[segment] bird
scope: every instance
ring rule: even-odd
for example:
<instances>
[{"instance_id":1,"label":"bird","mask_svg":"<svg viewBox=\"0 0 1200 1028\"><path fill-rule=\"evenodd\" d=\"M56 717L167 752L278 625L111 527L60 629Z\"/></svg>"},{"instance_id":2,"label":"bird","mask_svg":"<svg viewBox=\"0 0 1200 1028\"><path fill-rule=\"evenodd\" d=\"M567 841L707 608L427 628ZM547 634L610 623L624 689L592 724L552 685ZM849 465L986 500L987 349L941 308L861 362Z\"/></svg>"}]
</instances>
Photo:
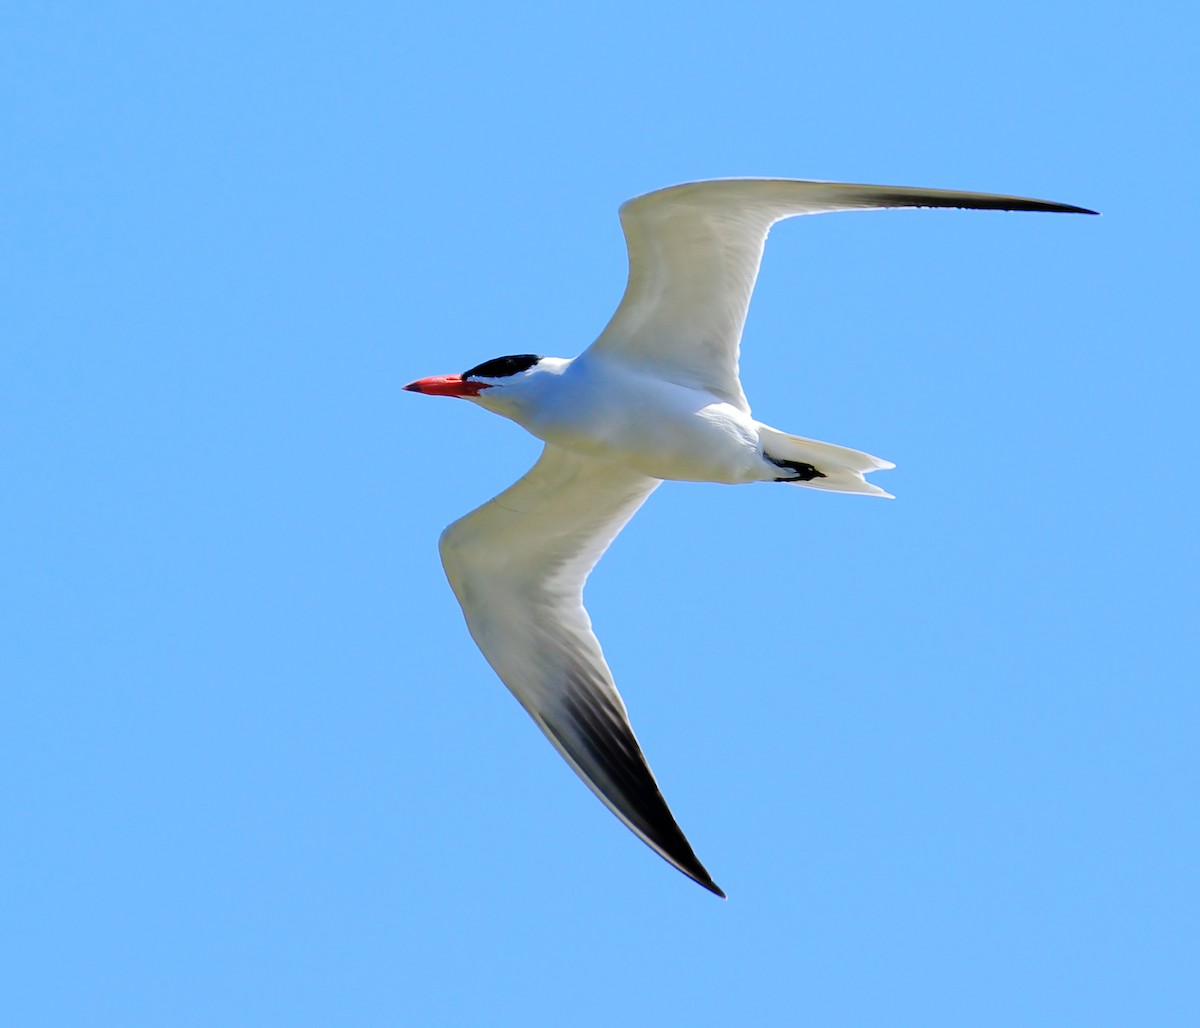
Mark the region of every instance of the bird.
<instances>
[{"instance_id":1,"label":"bird","mask_svg":"<svg viewBox=\"0 0 1200 1028\"><path fill-rule=\"evenodd\" d=\"M1088 208L998 194L788 179L739 178L689 182L636 196L618 209L628 251L629 276L620 304L601 334L575 359L524 353L491 358L461 373L416 379L403 388L419 394L460 398L514 421L545 444L538 461L518 482L446 528L438 543L446 576L460 604L470 634L487 661L570 767L633 833L679 871L717 896L725 897L693 850L668 806L640 746L583 602L584 582L620 531L662 481L777 483L821 491L891 497L864 476L894 467L893 463L856 450L786 433L754 419L739 378L739 342L770 226L797 215L893 208L955 208L1093 214Z\"/></svg>"}]
</instances>

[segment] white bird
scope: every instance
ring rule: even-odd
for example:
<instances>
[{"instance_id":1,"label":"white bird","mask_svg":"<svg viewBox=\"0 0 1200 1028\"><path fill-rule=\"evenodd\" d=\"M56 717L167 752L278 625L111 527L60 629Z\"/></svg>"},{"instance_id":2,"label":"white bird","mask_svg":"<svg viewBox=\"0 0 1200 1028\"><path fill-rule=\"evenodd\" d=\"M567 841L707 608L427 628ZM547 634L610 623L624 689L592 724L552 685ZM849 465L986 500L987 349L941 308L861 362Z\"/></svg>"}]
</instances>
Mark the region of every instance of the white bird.
<instances>
[{"instance_id":1,"label":"white bird","mask_svg":"<svg viewBox=\"0 0 1200 1028\"><path fill-rule=\"evenodd\" d=\"M633 198L619 209L629 257L629 281L618 309L596 341L574 360L525 354L494 358L460 374L423 378L404 387L419 393L463 398L514 421L546 443L541 457L526 475L498 496L449 526L439 540L444 569L480 651L566 761L609 809L660 856L708 890L723 897L677 824L644 757L582 601L583 586L593 567L629 519L663 479L725 483L778 482L835 492L890 496L863 476L895 465L862 452L785 433L754 419L738 377L739 342L768 231L775 222L797 215L865 209L933 207L1096 213L1069 205L1002 195L798 180L732 179L682 184Z\"/></svg>"}]
</instances>

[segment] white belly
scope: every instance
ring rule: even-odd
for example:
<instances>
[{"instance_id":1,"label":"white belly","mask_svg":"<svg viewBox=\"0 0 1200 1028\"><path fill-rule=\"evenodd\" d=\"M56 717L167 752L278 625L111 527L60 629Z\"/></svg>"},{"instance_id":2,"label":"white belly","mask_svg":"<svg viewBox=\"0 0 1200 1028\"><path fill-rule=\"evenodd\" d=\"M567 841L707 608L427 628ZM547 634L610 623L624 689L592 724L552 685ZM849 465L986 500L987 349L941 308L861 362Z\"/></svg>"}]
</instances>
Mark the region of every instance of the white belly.
<instances>
[{"instance_id":1,"label":"white belly","mask_svg":"<svg viewBox=\"0 0 1200 1028\"><path fill-rule=\"evenodd\" d=\"M566 375L554 402L543 408L532 422L521 422L539 438L586 454L621 463L648 476L661 479L729 483L744 483L769 477L761 456L756 422L747 413L704 392L637 375L613 374L600 384L592 374L577 390Z\"/></svg>"}]
</instances>

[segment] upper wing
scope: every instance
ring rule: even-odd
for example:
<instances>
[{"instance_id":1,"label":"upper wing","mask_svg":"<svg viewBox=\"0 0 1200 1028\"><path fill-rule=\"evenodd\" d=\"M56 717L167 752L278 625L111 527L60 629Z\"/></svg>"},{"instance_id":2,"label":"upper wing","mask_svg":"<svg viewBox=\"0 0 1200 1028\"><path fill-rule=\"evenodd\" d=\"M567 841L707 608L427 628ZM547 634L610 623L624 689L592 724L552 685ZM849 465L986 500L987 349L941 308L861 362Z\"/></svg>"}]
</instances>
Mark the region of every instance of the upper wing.
<instances>
[{"instance_id":1,"label":"upper wing","mask_svg":"<svg viewBox=\"0 0 1200 1028\"><path fill-rule=\"evenodd\" d=\"M945 207L1060 212L1096 213L1073 206L1017 197L967 192L794 180L732 179L691 183L655 191L630 200L619 209L629 255L629 278L621 304L590 351L627 357L671 382L704 389L748 411L738 374L738 348L767 233L773 223L792 216L846 210L909 207Z\"/></svg>"},{"instance_id":2,"label":"upper wing","mask_svg":"<svg viewBox=\"0 0 1200 1028\"><path fill-rule=\"evenodd\" d=\"M677 826L641 751L582 602L583 583L601 555L659 482L626 469L547 444L537 464L512 487L447 528L439 542L445 571L463 610L469 630L489 663L580 777L619 818L659 854L698 883L722 896Z\"/></svg>"}]
</instances>

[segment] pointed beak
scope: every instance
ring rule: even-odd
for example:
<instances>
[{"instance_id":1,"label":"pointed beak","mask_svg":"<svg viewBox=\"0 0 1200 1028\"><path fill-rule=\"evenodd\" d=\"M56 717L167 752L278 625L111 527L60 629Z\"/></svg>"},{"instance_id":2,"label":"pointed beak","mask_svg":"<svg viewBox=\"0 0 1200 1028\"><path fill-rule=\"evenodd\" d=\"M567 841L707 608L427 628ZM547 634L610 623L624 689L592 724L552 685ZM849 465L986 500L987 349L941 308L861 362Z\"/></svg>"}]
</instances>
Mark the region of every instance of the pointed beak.
<instances>
[{"instance_id":1,"label":"pointed beak","mask_svg":"<svg viewBox=\"0 0 1200 1028\"><path fill-rule=\"evenodd\" d=\"M447 396L463 398L478 396L483 389L490 388L485 383L463 379L461 375L444 375L419 379L404 386L405 390L421 393L426 395Z\"/></svg>"}]
</instances>

